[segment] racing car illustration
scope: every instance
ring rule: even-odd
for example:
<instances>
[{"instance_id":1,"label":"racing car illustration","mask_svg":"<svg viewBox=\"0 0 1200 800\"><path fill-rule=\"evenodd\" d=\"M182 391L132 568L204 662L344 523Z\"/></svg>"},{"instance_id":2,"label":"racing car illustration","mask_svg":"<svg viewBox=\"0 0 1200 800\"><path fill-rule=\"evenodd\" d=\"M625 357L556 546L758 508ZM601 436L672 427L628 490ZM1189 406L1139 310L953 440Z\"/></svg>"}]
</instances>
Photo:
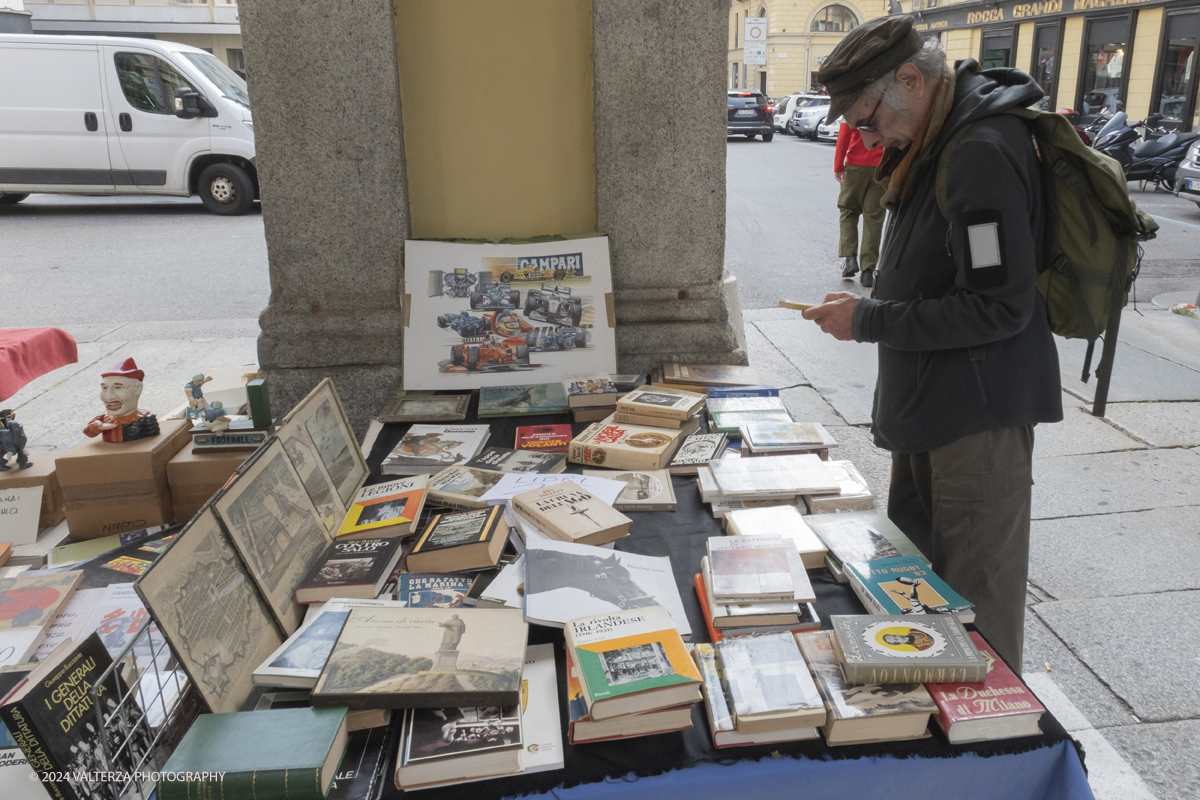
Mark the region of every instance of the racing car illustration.
<instances>
[{"instance_id":1,"label":"racing car illustration","mask_svg":"<svg viewBox=\"0 0 1200 800\"><path fill-rule=\"evenodd\" d=\"M520 292L511 288L509 282L491 283L485 283L481 276L480 284L477 291L470 294L470 307L474 310L498 310L515 309L520 306Z\"/></svg>"},{"instance_id":2,"label":"racing car illustration","mask_svg":"<svg viewBox=\"0 0 1200 800\"><path fill-rule=\"evenodd\" d=\"M497 325L497 318L505 312L498 312L486 315L482 318L473 316L465 312L454 314L441 315L436 319L439 327L452 329L462 337L462 342L451 346L450 366L464 366L468 372L482 372L516 368L529 368L529 349L524 335L518 331L515 335L505 335L499 332L507 329ZM522 322L515 314L507 314Z\"/></svg>"},{"instance_id":3,"label":"racing car illustration","mask_svg":"<svg viewBox=\"0 0 1200 800\"><path fill-rule=\"evenodd\" d=\"M530 289L527 293L523 312L526 317L558 325L579 326L583 315L582 299L571 295L571 288L555 284L542 284L540 289Z\"/></svg>"},{"instance_id":4,"label":"racing car illustration","mask_svg":"<svg viewBox=\"0 0 1200 800\"><path fill-rule=\"evenodd\" d=\"M453 298L465 298L471 295L477 281L484 282L489 274L484 272L480 278L463 268L457 268L450 272L446 272L442 270L430 270L429 274L428 293L430 297L438 297L445 296Z\"/></svg>"},{"instance_id":5,"label":"racing car illustration","mask_svg":"<svg viewBox=\"0 0 1200 800\"><path fill-rule=\"evenodd\" d=\"M566 350L587 347L590 340L590 334L588 330L580 327L539 327L530 329L525 335L525 341L529 351L533 352Z\"/></svg>"}]
</instances>

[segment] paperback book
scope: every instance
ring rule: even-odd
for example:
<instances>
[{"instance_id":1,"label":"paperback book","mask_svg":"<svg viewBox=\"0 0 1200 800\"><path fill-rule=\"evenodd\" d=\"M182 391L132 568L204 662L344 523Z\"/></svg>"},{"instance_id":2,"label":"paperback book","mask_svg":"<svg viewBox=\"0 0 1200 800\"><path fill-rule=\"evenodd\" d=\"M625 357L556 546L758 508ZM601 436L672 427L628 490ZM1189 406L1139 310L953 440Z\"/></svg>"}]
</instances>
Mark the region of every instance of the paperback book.
<instances>
[{"instance_id":1,"label":"paperback book","mask_svg":"<svg viewBox=\"0 0 1200 800\"><path fill-rule=\"evenodd\" d=\"M752 734L801 727L824 725L826 713L821 697L793 636L789 631L758 636L729 638L717 645L717 652L730 688L736 727L739 733Z\"/></svg>"},{"instance_id":2,"label":"paperback book","mask_svg":"<svg viewBox=\"0 0 1200 800\"><path fill-rule=\"evenodd\" d=\"M832 615L832 642L848 683L979 683L986 679L987 662L954 615L926 615L921 617L893 615L872 615L856 616Z\"/></svg>"},{"instance_id":3,"label":"paperback book","mask_svg":"<svg viewBox=\"0 0 1200 800\"><path fill-rule=\"evenodd\" d=\"M805 518L807 523L830 550L825 562L839 582L848 582L842 566L847 563L908 555L924 558L918 549L883 512L864 511L809 516Z\"/></svg>"},{"instance_id":4,"label":"paperback book","mask_svg":"<svg viewBox=\"0 0 1200 800\"><path fill-rule=\"evenodd\" d=\"M480 388L480 395L478 417L485 418L558 414L568 412L567 395L561 383L545 384L504 386L484 386Z\"/></svg>"},{"instance_id":5,"label":"paperback book","mask_svg":"<svg viewBox=\"0 0 1200 800\"><path fill-rule=\"evenodd\" d=\"M339 539L332 542L310 572L295 590L295 602L302 604L321 602L334 597L368 599L378 595L404 552L400 537Z\"/></svg>"},{"instance_id":6,"label":"paperback book","mask_svg":"<svg viewBox=\"0 0 1200 800\"><path fill-rule=\"evenodd\" d=\"M616 402L617 412L645 417L669 420L684 421L696 415L704 405L707 397L704 393L690 392L662 387L641 387L629 393Z\"/></svg>"},{"instance_id":7,"label":"paperback book","mask_svg":"<svg viewBox=\"0 0 1200 800\"><path fill-rule=\"evenodd\" d=\"M1046 709L978 633L971 631L968 636L987 660L987 675L982 687L977 683L954 683L930 684L926 687L938 707L937 722L952 744L1036 735L1041 733L1038 722Z\"/></svg>"},{"instance_id":8,"label":"paperback book","mask_svg":"<svg viewBox=\"0 0 1200 800\"><path fill-rule=\"evenodd\" d=\"M622 491L626 488L624 483L603 477L568 474L542 475L522 473L508 473L495 486L482 496L482 501L489 505L501 505L506 503L517 495L570 482L596 495L600 500L609 505L614 504Z\"/></svg>"},{"instance_id":9,"label":"paperback book","mask_svg":"<svg viewBox=\"0 0 1200 800\"><path fill-rule=\"evenodd\" d=\"M404 475L433 474L449 466L468 462L482 450L486 443L489 433L489 425L433 425L418 424L411 426L391 452L382 460L381 473L385 475Z\"/></svg>"},{"instance_id":10,"label":"paperback book","mask_svg":"<svg viewBox=\"0 0 1200 800\"><path fill-rule=\"evenodd\" d=\"M497 564L508 537L508 525L504 519L503 506L494 506L489 508L438 515L431 520L408 557L408 565L411 570L419 572L458 572L490 568Z\"/></svg>"},{"instance_id":11,"label":"paperback book","mask_svg":"<svg viewBox=\"0 0 1200 800\"><path fill-rule=\"evenodd\" d=\"M513 447L517 450L530 450L547 453L567 454L572 436L571 426L567 424L551 424L547 425L525 426L517 427Z\"/></svg>"},{"instance_id":12,"label":"paperback book","mask_svg":"<svg viewBox=\"0 0 1200 800\"><path fill-rule=\"evenodd\" d=\"M714 644L701 643L693 646L692 655L702 678L706 711L714 746L718 748L766 744L819 738L817 727L804 726L760 733L741 733L737 729L733 712L733 698Z\"/></svg>"},{"instance_id":13,"label":"paperback book","mask_svg":"<svg viewBox=\"0 0 1200 800\"><path fill-rule=\"evenodd\" d=\"M426 500L428 476L420 475L409 478L363 487L351 503L346 516L337 533L339 537L368 533L372 536L404 536L413 532Z\"/></svg>"},{"instance_id":14,"label":"paperback book","mask_svg":"<svg viewBox=\"0 0 1200 800\"><path fill-rule=\"evenodd\" d=\"M403 573L397 577L396 599L404 606L411 608L457 608L464 605L465 598L470 589L472 578L468 575L458 575L438 573Z\"/></svg>"},{"instance_id":15,"label":"paperback book","mask_svg":"<svg viewBox=\"0 0 1200 800\"><path fill-rule=\"evenodd\" d=\"M787 451L813 450L835 446L837 442L820 423L806 422L772 423L752 423L741 428L740 432L743 443L756 455Z\"/></svg>"},{"instance_id":16,"label":"paperback book","mask_svg":"<svg viewBox=\"0 0 1200 800\"><path fill-rule=\"evenodd\" d=\"M798 508L792 505L774 505L765 507L732 510L724 516L723 524L728 534L737 536L769 534L778 536L793 543L806 569L816 569L823 566L827 548L806 523Z\"/></svg>"},{"instance_id":17,"label":"paperback book","mask_svg":"<svg viewBox=\"0 0 1200 800\"><path fill-rule=\"evenodd\" d=\"M710 461L721 457L729 438L724 434L714 434L705 433L689 435L684 441L670 462L667 470L674 475L696 475L699 467L703 465L707 465Z\"/></svg>"},{"instance_id":18,"label":"paperback book","mask_svg":"<svg viewBox=\"0 0 1200 800\"><path fill-rule=\"evenodd\" d=\"M790 543L777 536L759 535L731 537L709 537L707 541L707 555L712 575L711 589L715 600L720 603L764 603L811 602L815 600L815 595L801 561Z\"/></svg>"},{"instance_id":19,"label":"paperback book","mask_svg":"<svg viewBox=\"0 0 1200 800\"><path fill-rule=\"evenodd\" d=\"M698 429L700 417L697 416L683 427L676 429L619 424L611 417L591 425L572 440L568 458L572 463L609 469L640 470L664 469L684 440Z\"/></svg>"},{"instance_id":20,"label":"paperback book","mask_svg":"<svg viewBox=\"0 0 1200 800\"><path fill-rule=\"evenodd\" d=\"M851 587L870 614L895 615L954 614L961 623L974 622L973 604L961 597L934 573L922 559L911 556L903 556L862 562L855 562L845 565Z\"/></svg>"},{"instance_id":21,"label":"paperback book","mask_svg":"<svg viewBox=\"0 0 1200 800\"><path fill-rule=\"evenodd\" d=\"M566 467L566 456L559 453L527 449L521 450L497 447L488 447L465 465L470 468L483 469L506 473L532 473L545 474L562 472Z\"/></svg>"},{"instance_id":22,"label":"paperback book","mask_svg":"<svg viewBox=\"0 0 1200 800\"><path fill-rule=\"evenodd\" d=\"M631 522L629 518L574 482L569 481L516 495L512 499L512 506L515 512L552 538L559 541L593 545L601 545L628 535Z\"/></svg>"},{"instance_id":23,"label":"paperback book","mask_svg":"<svg viewBox=\"0 0 1200 800\"><path fill-rule=\"evenodd\" d=\"M313 692L313 706L347 706L351 708L426 708L512 706L520 703L521 679L528 629L518 612L504 609L354 608L350 613Z\"/></svg>"},{"instance_id":24,"label":"paperback book","mask_svg":"<svg viewBox=\"0 0 1200 800\"><path fill-rule=\"evenodd\" d=\"M486 503L481 499L484 494L498 483L505 474L494 470L476 469L460 465L446 468L430 477L427 491L429 503L449 508L467 510L487 507Z\"/></svg>"},{"instance_id":25,"label":"paperback book","mask_svg":"<svg viewBox=\"0 0 1200 800\"><path fill-rule=\"evenodd\" d=\"M708 466L724 498L737 500L760 499L770 496L811 494L836 492L840 489L837 479L817 455L781 455L768 458L756 458L722 459L711 462Z\"/></svg>"},{"instance_id":26,"label":"paperback book","mask_svg":"<svg viewBox=\"0 0 1200 800\"><path fill-rule=\"evenodd\" d=\"M612 505L619 511L673 511L678 507L670 474L667 470L636 471L590 470L584 469L583 475L623 482L625 486Z\"/></svg>"}]
</instances>

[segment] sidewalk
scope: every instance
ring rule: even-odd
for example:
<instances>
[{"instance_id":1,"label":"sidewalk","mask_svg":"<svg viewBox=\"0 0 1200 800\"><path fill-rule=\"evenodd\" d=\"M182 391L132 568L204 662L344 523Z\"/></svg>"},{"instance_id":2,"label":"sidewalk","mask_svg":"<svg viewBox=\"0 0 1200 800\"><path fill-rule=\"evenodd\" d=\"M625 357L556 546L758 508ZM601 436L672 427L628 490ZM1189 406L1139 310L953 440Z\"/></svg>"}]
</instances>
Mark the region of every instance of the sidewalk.
<instances>
[{"instance_id":1,"label":"sidewalk","mask_svg":"<svg viewBox=\"0 0 1200 800\"><path fill-rule=\"evenodd\" d=\"M1141 302L1138 314L1128 309L1123 317L1106 419L1089 415L1095 377L1086 385L1079 381L1085 345L1059 339L1065 419L1062 423L1037 427L1024 673L1030 687L1085 747L1091 784L1098 800L1193 799L1200 782L1200 697L1193 689L1200 681L1200 496L1200 323ZM781 393L794 417L830 425L844 455L855 462L877 495L876 509L886 509L890 457L870 444L869 425L876 366L876 347L835 341L793 310L761 309L744 312L751 364L786 390Z\"/></svg>"}]
</instances>

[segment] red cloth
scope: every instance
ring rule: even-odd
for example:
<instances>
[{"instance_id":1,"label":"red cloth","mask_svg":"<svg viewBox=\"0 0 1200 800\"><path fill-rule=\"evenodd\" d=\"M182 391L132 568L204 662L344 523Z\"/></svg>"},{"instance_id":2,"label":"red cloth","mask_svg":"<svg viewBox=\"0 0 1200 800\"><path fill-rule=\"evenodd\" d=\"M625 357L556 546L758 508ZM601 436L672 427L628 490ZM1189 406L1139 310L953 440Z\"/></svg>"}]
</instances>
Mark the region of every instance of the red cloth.
<instances>
[{"instance_id":1,"label":"red cloth","mask_svg":"<svg viewBox=\"0 0 1200 800\"><path fill-rule=\"evenodd\" d=\"M834 172L844 172L846 163L858 166L877 167L881 160L884 148L878 147L868 150L864 145L860 133L845 123L841 123L839 130L835 153Z\"/></svg>"},{"instance_id":2,"label":"red cloth","mask_svg":"<svg viewBox=\"0 0 1200 800\"><path fill-rule=\"evenodd\" d=\"M76 343L70 335L59 328L0 329L0 401L7 400L31 380L65 365L77 362L78 356Z\"/></svg>"}]
</instances>

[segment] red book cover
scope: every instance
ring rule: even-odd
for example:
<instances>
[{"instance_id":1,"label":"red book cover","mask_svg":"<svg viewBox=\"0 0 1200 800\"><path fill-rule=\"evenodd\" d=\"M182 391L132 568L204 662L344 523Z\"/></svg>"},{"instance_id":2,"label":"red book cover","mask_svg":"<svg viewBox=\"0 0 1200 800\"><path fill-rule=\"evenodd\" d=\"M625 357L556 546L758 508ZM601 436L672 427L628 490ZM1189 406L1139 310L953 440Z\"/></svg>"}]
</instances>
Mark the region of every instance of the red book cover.
<instances>
[{"instance_id":1,"label":"red book cover","mask_svg":"<svg viewBox=\"0 0 1200 800\"><path fill-rule=\"evenodd\" d=\"M722 642L724 637L723 633L716 629L712 622L712 618L707 600L705 584L701 572L694 575L694 584L701 609L704 615L706 626L710 635L710 640L713 644Z\"/></svg>"},{"instance_id":2,"label":"red book cover","mask_svg":"<svg viewBox=\"0 0 1200 800\"><path fill-rule=\"evenodd\" d=\"M987 680L983 683L961 683L927 684L927 688L939 708L938 722L943 731L948 731L952 724L964 721L1017 715L1040 714L1046 710L1023 683L995 653L978 633L971 631L969 636L988 661Z\"/></svg>"},{"instance_id":3,"label":"red book cover","mask_svg":"<svg viewBox=\"0 0 1200 800\"><path fill-rule=\"evenodd\" d=\"M567 453L572 436L571 427L568 423L551 425L521 426L516 429L514 448L518 450L527 449L553 453Z\"/></svg>"}]
</instances>

